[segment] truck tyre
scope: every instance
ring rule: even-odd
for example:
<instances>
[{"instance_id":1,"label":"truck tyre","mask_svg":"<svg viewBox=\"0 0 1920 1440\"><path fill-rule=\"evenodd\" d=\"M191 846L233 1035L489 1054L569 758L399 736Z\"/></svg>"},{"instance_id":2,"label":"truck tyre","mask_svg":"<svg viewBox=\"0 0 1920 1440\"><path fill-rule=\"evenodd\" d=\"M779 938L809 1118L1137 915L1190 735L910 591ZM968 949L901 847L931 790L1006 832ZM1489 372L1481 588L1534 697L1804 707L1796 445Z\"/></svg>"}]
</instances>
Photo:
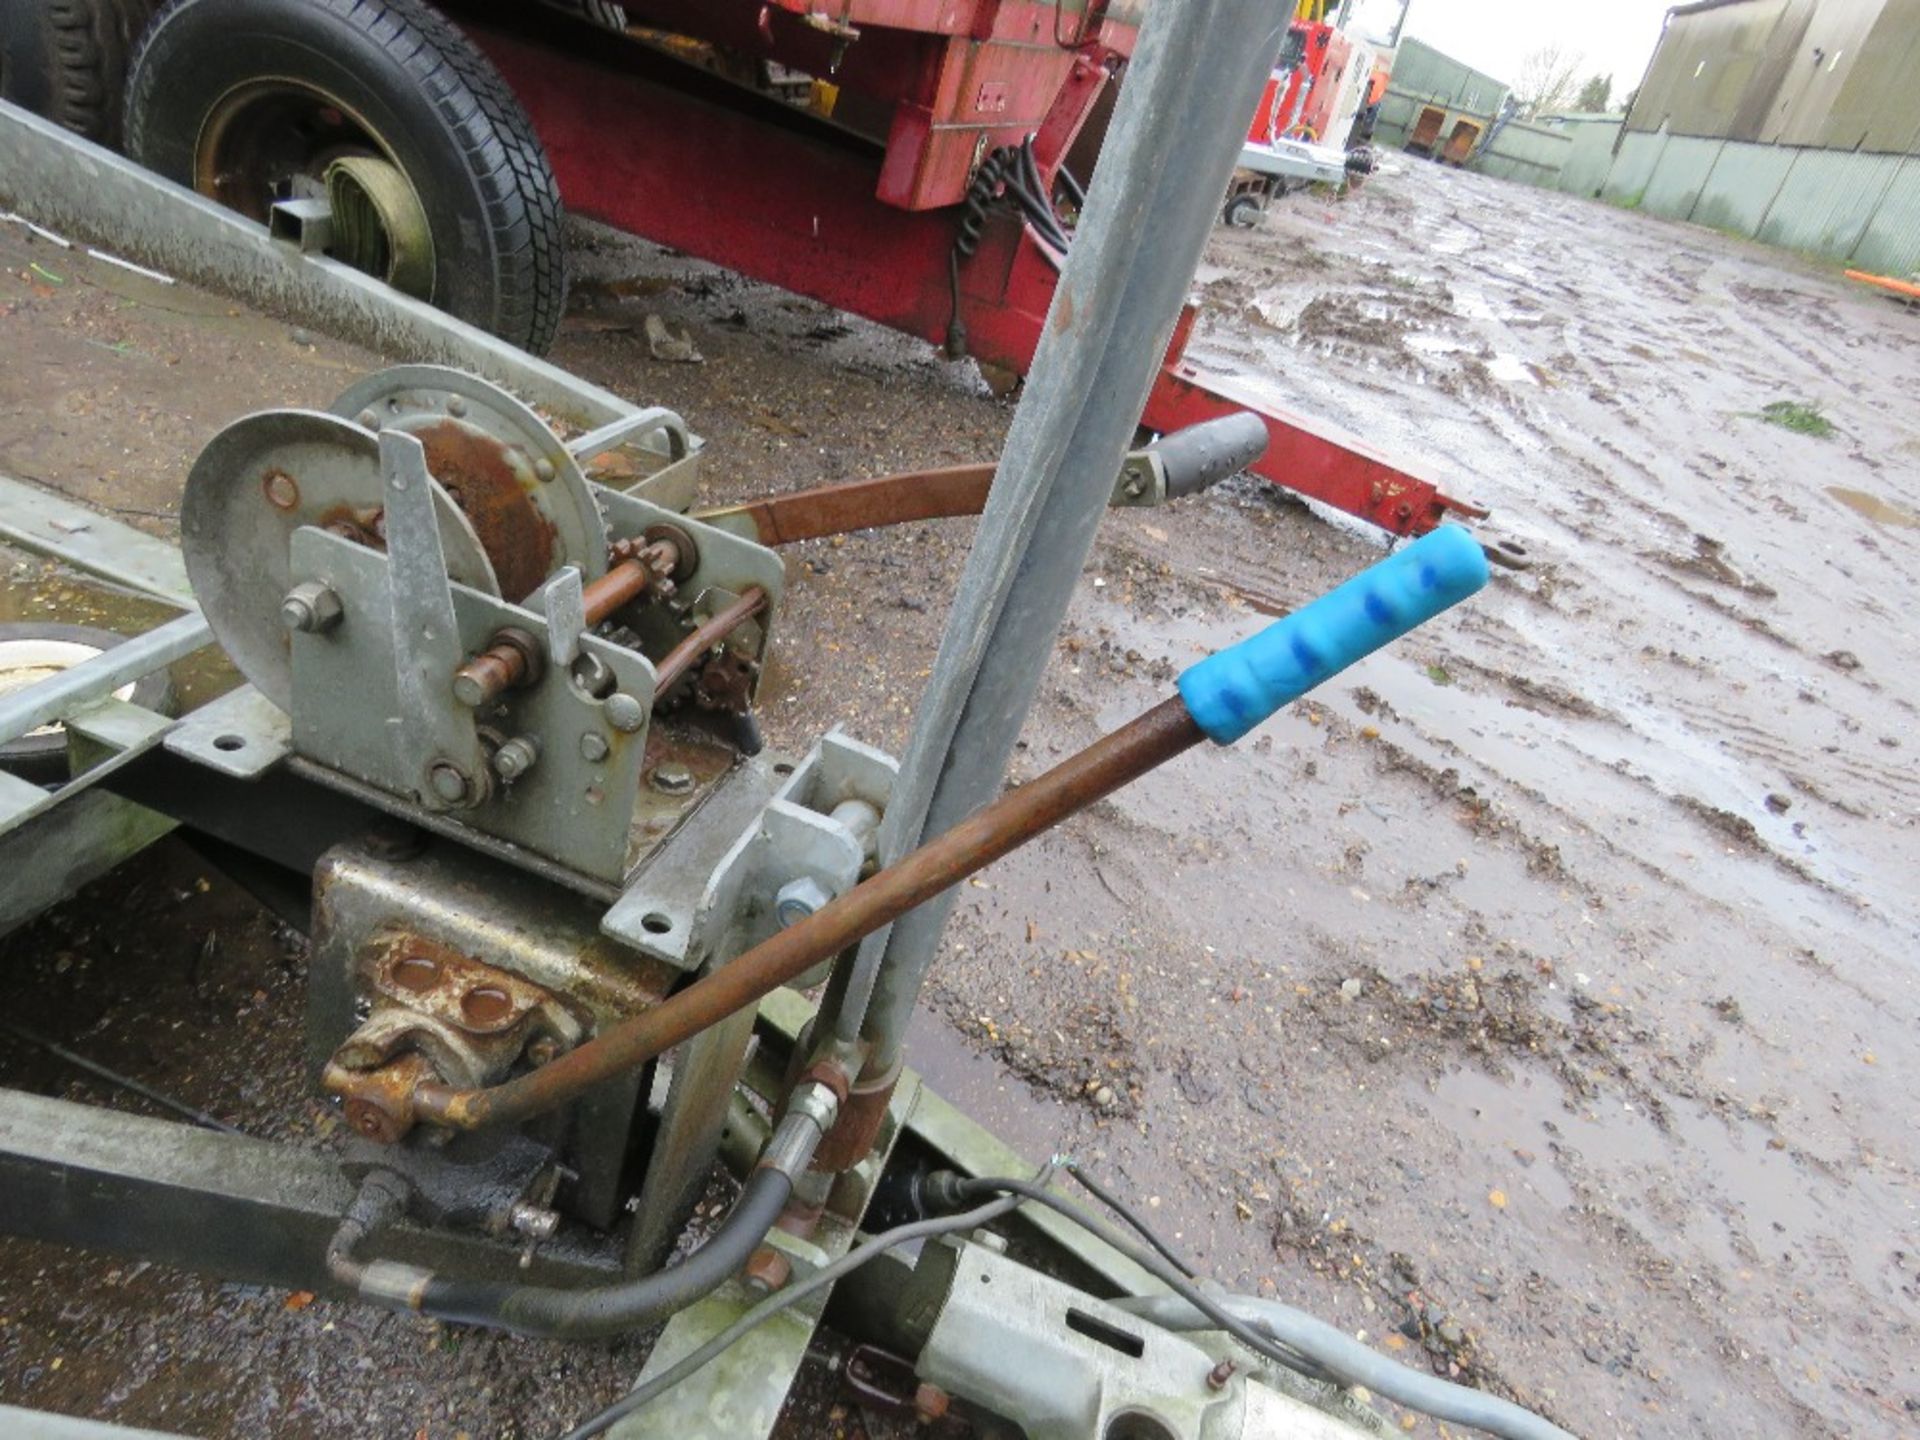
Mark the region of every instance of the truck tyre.
<instances>
[{"instance_id":1,"label":"truck tyre","mask_svg":"<svg viewBox=\"0 0 1920 1440\"><path fill-rule=\"evenodd\" d=\"M467 321L538 354L551 343L564 307L565 277L559 189L530 121L490 63L456 27L421 0L171 0L149 27L134 57L127 95L127 149L134 160L264 223L275 199L328 197L334 204L332 253Z\"/></svg>"},{"instance_id":2,"label":"truck tyre","mask_svg":"<svg viewBox=\"0 0 1920 1440\"><path fill-rule=\"evenodd\" d=\"M151 11L151 0L0 0L0 99L8 100L100 144L117 144L120 134L121 106L129 54Z\"/></svg>"}]
</instances>

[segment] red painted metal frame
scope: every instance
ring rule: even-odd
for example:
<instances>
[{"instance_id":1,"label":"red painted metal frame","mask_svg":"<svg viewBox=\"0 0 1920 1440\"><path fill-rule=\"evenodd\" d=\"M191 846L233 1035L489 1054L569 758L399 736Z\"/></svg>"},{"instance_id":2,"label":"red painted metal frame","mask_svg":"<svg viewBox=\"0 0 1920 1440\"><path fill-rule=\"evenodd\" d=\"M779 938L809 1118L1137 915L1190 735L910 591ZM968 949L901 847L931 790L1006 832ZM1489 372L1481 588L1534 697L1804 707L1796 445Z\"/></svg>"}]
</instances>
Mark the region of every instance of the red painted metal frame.
<instances>
[{"instance_id":1,"label":"red painted metal frame","mask_svg":"<svg viewBox=\"0 0 1920 1440\"><path fill-rule=\"evenodd\" d=\"M617 36L592 32L592 47L563 47L550 39L555 23L542 17L539 31L486 28L462 16L463 24L499 69L534 122L570 210L938 344L946 343L953 316L950 273L958 211L900 209L877 194L885 150L771 100L763 100ZM1433 481L1349 435L1247 394L1183 359L1194 316L1188 309L1142 420L1160 432L1244 408L1265 418L1273 443L1255 471L1279 484L1402 535L1424 534L1449 513L1476 518L1486 512L1448 498ZM1058 282L1054 258L1013 215L995 210L959 276L968 352L984 363L1024 375L1033 357ZM1105 72L1091 50L1074 61L1035 142L1049 167L1065 150L1101 89ZM1014 144L1031 130L988 132L992 144Z\"/></svg>"}]
</instances>

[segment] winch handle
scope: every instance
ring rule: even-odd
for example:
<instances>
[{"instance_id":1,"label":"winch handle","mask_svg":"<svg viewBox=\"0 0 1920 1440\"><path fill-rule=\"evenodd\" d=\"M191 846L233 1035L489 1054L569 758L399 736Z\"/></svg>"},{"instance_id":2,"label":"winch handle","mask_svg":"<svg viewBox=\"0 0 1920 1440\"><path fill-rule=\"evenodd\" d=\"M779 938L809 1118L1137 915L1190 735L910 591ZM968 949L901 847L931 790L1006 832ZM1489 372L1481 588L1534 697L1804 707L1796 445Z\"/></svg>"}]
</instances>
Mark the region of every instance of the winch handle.
<instances>
[{"instance_id":1,"label":"winch handle","mask_svg":"<svg viewBox=\"0 0 1920 1440\"><path fill-rule=\"evenodd\" d=\"M1302 695L1363 658L1476 593L1489 582L1488 562L1479 542L1459 526L1444 525L1253 636L1194 665L1179 677L1178 689L1196 724L1216 744L1231 744Z\"/></svg>"}]
</instances>

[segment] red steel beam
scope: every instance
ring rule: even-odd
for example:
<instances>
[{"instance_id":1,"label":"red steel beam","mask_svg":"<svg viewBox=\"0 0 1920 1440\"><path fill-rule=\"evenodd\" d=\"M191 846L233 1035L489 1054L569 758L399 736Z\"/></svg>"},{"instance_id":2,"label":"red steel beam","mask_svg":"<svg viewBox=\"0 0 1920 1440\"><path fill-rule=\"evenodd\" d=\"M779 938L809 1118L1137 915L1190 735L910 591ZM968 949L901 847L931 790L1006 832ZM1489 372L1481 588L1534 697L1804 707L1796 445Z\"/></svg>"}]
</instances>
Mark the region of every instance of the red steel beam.
<instances>
[{"instance_id":1,"label":"red steel beam","mask_svg":"<svg viewBox=\"0 0 1920 1440\"><path fill-rule=\"evenodd\" d=\"M950 265L958 211L897 209L878 198L881 150L773 101L756 98L620 38L602 34L591 54L467 21L468 32L500 70L531 117L572 211L937 344L945 344L953 317ZM1160 433L1240 409L1264 418L1273 441L1255 471L1276 483L1401 535L1424 534L1449 514L1479 518L1487 512L1449 497L1415 467L1329 425L1304 417L1184 361L1194 312L1188 307L1142 419ZM1038 345L1058 276L1044 249L1012 215L994 212L978 249L960 270L967 352L985 364L1024 375ZM1083 120L1065 94L1042 130L1051 163ZM1080 65L1067 87L1089 107L1100 89ZM1016 144L1023 134L989 132L989 144Z\"/></svg>"}]
</instances>

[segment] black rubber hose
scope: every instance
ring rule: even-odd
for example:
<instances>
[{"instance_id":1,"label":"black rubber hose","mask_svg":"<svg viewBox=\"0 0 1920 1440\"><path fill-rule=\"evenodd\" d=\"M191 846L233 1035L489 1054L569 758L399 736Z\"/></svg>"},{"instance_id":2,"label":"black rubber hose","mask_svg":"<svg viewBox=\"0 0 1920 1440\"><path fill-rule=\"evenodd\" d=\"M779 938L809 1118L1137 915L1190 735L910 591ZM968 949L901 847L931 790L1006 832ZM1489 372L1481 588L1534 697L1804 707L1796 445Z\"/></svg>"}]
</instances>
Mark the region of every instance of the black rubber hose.
<instances>
[{"instance_id":1,"label":"black rubber hose","mask_svg":"<svg viewBox=\"0 0 1920 1440\"><path fill-rule=\"evenodd\" d=\"M792 1194L792 1179L780 1170L763 1165L752 1174L725 1222L702 1246L671 1267L633 1280L581 1290L432 1278L421 1292L419 1309L441 1319L498 1328L538 1338L573 1339L605 1337L650 1326L698 1301L740 1271L771 1229Z\"/></svg>"}]
</instances>

